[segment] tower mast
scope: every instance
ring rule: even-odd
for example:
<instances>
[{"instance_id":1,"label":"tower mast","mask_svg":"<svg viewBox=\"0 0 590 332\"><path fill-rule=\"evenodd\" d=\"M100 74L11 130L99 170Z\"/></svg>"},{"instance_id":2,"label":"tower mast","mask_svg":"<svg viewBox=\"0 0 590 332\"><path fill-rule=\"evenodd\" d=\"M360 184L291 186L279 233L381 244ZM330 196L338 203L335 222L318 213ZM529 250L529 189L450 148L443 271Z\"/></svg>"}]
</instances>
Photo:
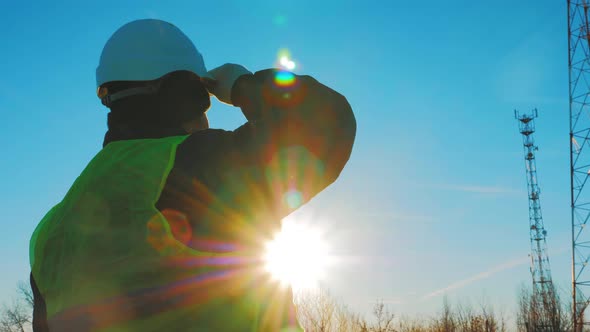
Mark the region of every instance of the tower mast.
<instances>
[{"instance_id":1,"label":"tower mast","mask_svg":"<svg viewBox=\"0 0 590 332\"><path fill-rule=\"evenodd\" d=\"M527 182L529 210L529 229L531 250L530 255L531 261L530 270L532 277L532 294L530 308L529 325L532 331L559 331L559 320L557 307L547 250L546 238L547 232L544 226L541 210L540 195L540 190L537 179L537 173L535 153L538 149L534 139L535 125L535 118L539 115L535 109L529 114L521 114L515 110L515 117L519 122L519 130L522 135Z\"/></svg>"},{"instance_id":2,"label":"tower mast","mask_svg":"<svg viewBox=\"0 0 590 332\"><path fill-rule=\"evenodd\" d=\"M590 150L589 146L590 128L590 32L588 15L589 7L586 0L568 0L567 4L568 16L568 55L569 83L570 158L571 214L572 238L572 278L573 314L574 332L582 331L583 327L590 324L586 321L584 313L589 304L590 286L590 272L587 266L590 258L590 231L585 231L590 215L590 190L585 187L590 171Z\"/></svg>"}]
</instances>

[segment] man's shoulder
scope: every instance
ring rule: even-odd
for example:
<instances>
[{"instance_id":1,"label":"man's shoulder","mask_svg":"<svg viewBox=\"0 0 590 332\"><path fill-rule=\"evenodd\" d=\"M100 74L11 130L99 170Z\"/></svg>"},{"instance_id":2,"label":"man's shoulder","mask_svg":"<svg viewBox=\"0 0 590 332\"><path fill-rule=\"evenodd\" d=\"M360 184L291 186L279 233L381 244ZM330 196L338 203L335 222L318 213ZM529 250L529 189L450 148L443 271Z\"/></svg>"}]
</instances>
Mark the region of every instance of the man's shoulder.
<instances>
[{"instance_id":1,"label":"man's shoulder","mask_svg":"<svg viewBox=\"0 0 590 332\"><path fill-rule=\"evenodd\" d=\"M206 160L212 161L217 156L227 153L232 148L233 132L220 129L204 129L191 134L178 146L176 156L175 166L191 168L196 163Z\"/></svg>"},{"instance_id":2,"label":"man's shoulder","mask_svg":"<svg viewBox=\"0 0 590 332\"><path fill-rule=\"evenodd\" d=\"M209 128L207 129L199 130L189 135L190 136L186 139L191 139L191 138L195 139L213 137L218 137L230 135L233 133L231 131L227 131L222 129Z\"/></svg>"},{"instance_id":3,"label":"man's shoulder","mask_svg":"<svg viewBox=\"0 0 590 332\"><path fill-rule=\"evenodd\" d=\"M191 134L180 144L179 149L184 149L189 150L192 154L196 150L206 149L215 147L219 145L223 145L228 143L232 138L233 132L220 129L206 129L195 132Z\"/></svg>"}]
</instances>

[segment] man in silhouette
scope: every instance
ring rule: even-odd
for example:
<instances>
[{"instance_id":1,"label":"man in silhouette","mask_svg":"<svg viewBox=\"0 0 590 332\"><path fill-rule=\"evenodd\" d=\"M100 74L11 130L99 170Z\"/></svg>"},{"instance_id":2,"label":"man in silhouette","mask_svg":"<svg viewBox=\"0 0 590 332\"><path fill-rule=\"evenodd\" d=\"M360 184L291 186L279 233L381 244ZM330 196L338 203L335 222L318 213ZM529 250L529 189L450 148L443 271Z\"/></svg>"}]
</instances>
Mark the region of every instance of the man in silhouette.
<instances>
[{"instance_id":1,"label":"man in silhouette","mask_svg":"<svg viewBox=\"0 0 590 332\"><path fill-rule=\"evenodd\" d=\"M187 36L171 23L150 19L130 22L115 32L104 47L97 70L98 97L109 110L108 127L102 148L77 179L62 201L49 211L37 227L31 239L31 282L35 299L33 327L38 331L298 331L291 290L270 279L261 262L263 245L280 227L280 220L336 180L350 156L356 132L356 122L350 106L343 96L312 78L276 69L267 69L252 73L242 66L229 63L207 72L201 55ZM210 94L224 103L240 108L248 122L233 131L210 129L206 113L210 106ZM300 200L288 199L295 194Z\"/></svg>"}]
</instances>

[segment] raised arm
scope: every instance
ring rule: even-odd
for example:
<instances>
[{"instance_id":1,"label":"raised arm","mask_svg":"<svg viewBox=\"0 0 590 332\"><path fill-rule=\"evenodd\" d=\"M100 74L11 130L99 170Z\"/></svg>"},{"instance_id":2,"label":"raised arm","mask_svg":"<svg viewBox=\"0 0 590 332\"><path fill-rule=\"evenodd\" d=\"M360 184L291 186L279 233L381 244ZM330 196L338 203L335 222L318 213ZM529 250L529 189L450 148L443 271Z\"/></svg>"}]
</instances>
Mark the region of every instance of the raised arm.
<instances>
[{"instance_id":1,"label":"raised arm","mask_svg":"<svg viewBox=\"0 0 590 332\"><path fill-rule=\"evenodd\" d=\"M312 78L274 69L269 69L250 74L241 75L232 85L231 93L227 93L221 100L241 108L248 122L234 131L210 130L193 134L178 148L175 174L190 174L192 196L186 205L194 207L191 218L194 222L193 240L205 236L224 242L250 242L277 229L281 219L305 203L337 179L350 156L356 132L356 121L350 106L343 96Z\"/></svg>"},{"instance_id":2,"label":"raised arm","mask_svg":"<svg viewBox=\"0 0 590 332\"><path fill-rule=\"evenodd\" d=\"M307 201L337 179L350 156L356 132L356 122L351 108L345 97L309 76L299 76L289 72L272 69L267 69L251 75L243 75L235 83L232 90L232 103L240 108L249 122L233 132L235 148L242 159L264 167L272 188L281 188L284 192L275 192L276 204L282 207L279 217L283 217L292 210ZM296 201L297 191L300 195L301 201Z\"/></svg>"}]
</instances>

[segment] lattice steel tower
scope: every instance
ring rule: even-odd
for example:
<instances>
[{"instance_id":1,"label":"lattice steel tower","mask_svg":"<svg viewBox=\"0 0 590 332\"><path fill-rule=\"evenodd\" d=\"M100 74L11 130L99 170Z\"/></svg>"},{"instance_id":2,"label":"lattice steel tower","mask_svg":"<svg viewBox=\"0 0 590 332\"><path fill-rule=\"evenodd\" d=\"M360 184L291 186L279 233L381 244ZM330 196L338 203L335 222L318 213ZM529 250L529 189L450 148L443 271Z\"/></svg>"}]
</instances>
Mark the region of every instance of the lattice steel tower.
<instances>
[{"instance_id":1,"label":"lattice steel tower","mask_svg":"<svg viewBox=\"0 0 590 332\"><path fill-rule=\"evenodd\" d=\"M590 47L590 33L588 13L589 7L585 0L569 0L567 4L568 16L568 38L569 96L570 144L571 213L572 235L572 284L574 331L581 331L584 326L589 324L584 313L589 304L590 282L590 272L587 266L590 258L590 232L585 230L590 217L590 188L585 187L590 171L590 148L588 147L590 134Z\"/></svg>"},{"instance_id":2,"label":"lattice steel tower","mask_svg":"<svg viewBox=\"0 0 590 332\"><path fill-rule=\"evenodd\" d=\"M544 226L541 210L540 197L540 189L538 184L535 153L538 149L534 142L535 123L534 119L538 116L535 108L531 114L520 114L515 109L515 117L519 122L519 130L522 135L524 151L529 205L529 229L531 250L530 254L531 262L530 270L532 275L533 290L530 304L532 308L529 318L530 331L557 331L559 323L556 310L556 304L547 249L546 238L547 232Z\"/></svg>"}]
</instances>

